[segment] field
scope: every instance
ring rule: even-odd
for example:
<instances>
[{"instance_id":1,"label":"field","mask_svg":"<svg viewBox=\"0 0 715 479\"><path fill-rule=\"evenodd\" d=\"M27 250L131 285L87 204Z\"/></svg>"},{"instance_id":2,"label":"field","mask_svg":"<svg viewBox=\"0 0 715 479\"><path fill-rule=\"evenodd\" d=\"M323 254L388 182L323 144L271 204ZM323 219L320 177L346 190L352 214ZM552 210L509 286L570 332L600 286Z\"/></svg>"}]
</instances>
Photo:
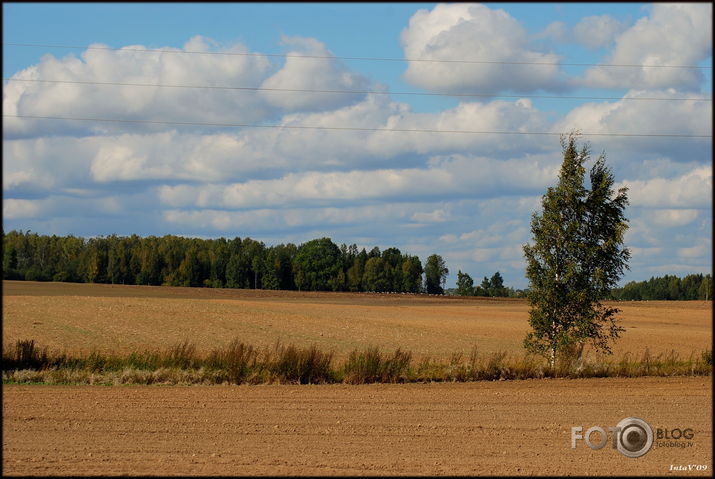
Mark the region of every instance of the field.
<instances>
[{"instance_id":1,"label":"field","mask_svg":"<svg viewBox=\"0 0 715 479\"><path fill-rule=\"evenodd\" d=\"M3 473L37 475L133 475L137 474L186 475L564 475L712 475L712 377L557 379L460 383L342 385L168 386L3 386ZM310 293L19 282L4 281L3 286L3 338L5 346L19 339L35 339L39 344L68 351L136 351L148 348L165 348L188 338L204 351L235 338L259 346L281 341L303 346L314 344L343 358L353 349L376 345L388 351L402 346L418 358L448 359L456 351L468 353L475 344L481 353L504 351L521 355L521 341L528 328L526 301L427 297L404 295ZM674 351L685 357L712 348L712 302L619 303L626 331L614 349L615 354ZM684 447L669 447L663 441L643 457L630 459L610 447L594 451L581 442L571 449L571 426L612 426L628 416L642 417L655 429L692 429L694 436ZM680 472L672 468L684 465L708 466L707 470Z\"/></svg>"},{"instance_id":2,"label":"field","mask_svg":"<svg viewBox=\"0 0 715 479\"><path fill-rule=\"evenodd\" d=\"M475 344L482 353L502 351L519 354L523 351L521 343L528 329L528 306L525 300L469 298L445 298L409 295L280 292L272 291L182 288L3 281L3 337L5 342L21 339L35 339L40 345L67 350L128 351L166 347L188 339L201 350L224 344L235 338L255 346L269 345L278 340L305 346L313 344L324 350L334 350L338 359L354 349L374 345L391 351L398 347L412 351L414 358L448 359L453 352L461 351L467 354ZM712 302L654 302L619 303L626 332L613 348L616 356L629 352L637 356L647 348L654 354L674 350L684 357L712 347Z\"/></svg>"},{"instance_id":3,"label":"field","mask_svg":"<svg viewBox=\"0 0 715 479\"><path fill-rule=\"evenodd\" d=\"M5 387L3 415L3 470L4 474L43 475L101 474L106 475L149 474L174 475L527 475L672 475L671 465L708 465L708 471L674 473L678 475L712 475L711 377L683 378L619 378L422 384L218 386L161 387L17 386ZM580 442L571 450L571 427L612 426L627 416L644 417L653 428L692 428L691 448L658 447L637 459L624 457L609 445L595 451Z\"/></svg>"}]
</instances>

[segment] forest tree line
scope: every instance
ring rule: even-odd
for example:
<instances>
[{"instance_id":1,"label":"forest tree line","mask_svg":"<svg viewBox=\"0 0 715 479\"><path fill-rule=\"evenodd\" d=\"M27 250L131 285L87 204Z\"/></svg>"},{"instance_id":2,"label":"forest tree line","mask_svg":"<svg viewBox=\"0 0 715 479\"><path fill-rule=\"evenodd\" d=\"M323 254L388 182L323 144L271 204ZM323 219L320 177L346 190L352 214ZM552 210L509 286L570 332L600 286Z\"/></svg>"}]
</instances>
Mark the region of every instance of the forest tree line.
<instances>
[{"instance_id":1,"label":"forest tree line","mask_svg":"<svg viewBox=\"0 0 715 479\"><path fill-rule=\"evenodd\" d=\"M619 300L712 300L713 283L711 275L691 274L682 278L672 275L666 275L662 277L652 277L648 280L639 282L632 281L619 288L612 290L612 298Z\"/></svg>"},{"instance_id":2,"label":"forest tree line","mask_svg":"<svg viewBox=\"0 0 715 479\"><path fill-rule=\"evenodd\" d=\"M391 292L442 294L448 269L440 255L432 254L423 265L419 257L401 253L397 248L361 250L355 245L337 245L328 238L315 239L297 246L291 243L269 246L249 238L199 239L168 235L162 237L116 236L86 238L71 236L51 236L13 230L3 236L3 278L18 280L231 288L322 291ZM712 300L712 275L692 274L681 278L669 275L638 282L632 281L612 291L612 298L619 300ZM526 292L505 286L499 271L476 286L470 275L459 270L456 288L451 288L446 293L467 296L523 297Z\"/></svg>"},{"instance_id":3,"label":"forest tree line","mask_svg":"<svg viewBox=\"0 0 715 479\"><path fill-rule=\"evenodd\" d=\"M480 285L475 286L474 281L468 273L464 273L460 270L457 275L457 279L456 288L448 290L448 292L455 295L466 296L497 297L508 297L517 298L526 297L526 291L505 286L503 278L498 270L489 278L485 275Z\"/></svg>"},{"instance_id":4,"label":"forest tree line","mask_svg":"<svg viewBox=\"0 0 715 479\"><path fill-rule=\"evenodd\" d=\"M297 246L291 243L268 246L251 238L215 239L187 238L173 235L141 237L135 235L124 237L114 235L87 239L73 236L49 236L15 230L3 235L3 278L19 280L230 288L240 288L323 291L361 291L441 294L448 271L440 255L431 255L423 265L419 257L401 253L397 248L361 250L355 245L337 245L328 238L315 239Z\"/></svg>"}]
</instances>

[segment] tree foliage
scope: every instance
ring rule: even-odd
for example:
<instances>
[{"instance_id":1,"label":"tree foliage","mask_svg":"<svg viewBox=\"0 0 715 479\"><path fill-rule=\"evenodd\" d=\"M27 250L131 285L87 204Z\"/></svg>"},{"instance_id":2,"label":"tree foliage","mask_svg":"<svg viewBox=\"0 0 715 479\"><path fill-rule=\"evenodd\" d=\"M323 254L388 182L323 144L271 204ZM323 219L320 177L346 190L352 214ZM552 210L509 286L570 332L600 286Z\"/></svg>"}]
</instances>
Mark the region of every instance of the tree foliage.
<instances>
[{"instance_id":1,"label":"tree foliage","mask_svg":"<svg viewBox=\"0 0 715 479\"><path fill-rule=\"evenodd\" d=\"M513 298L524 297L524 291L505 286L503 278L499 272L495 272L491 278L484 277L480 285L475 286L472 278L469 274L464 273L460 270L457 275L457 286L455 290L451 291L454 294L465 296L498 297L511 297Z\"/></svg>"},{"instance_id":2,"label":"tree foliage","mask_svg":"<svg viewBox=\"0 0 715 479\"><path fill-rule=\"evenodd\" d=\"M591 184L586 184L584 163L590 160L588 145L578 150L575 133L562 138L563 159L557 185L549 188L542 198L542 212L533 214L531 224L534 244L524 246L529 284L530 323L532 330L524 340L527 350L547 356L553 365L558 352L589 342L598 350L610 352L609 342L618 338L624 329L616 324L618 309L603 305L600 300L608 298L627 265L631 253L622 245L628 222L623 213L628 203L626 188L613 192L614 177L605 163L605 156L601 155L591 168L589 178Z\"/></svg>"},{"instance_id":3,"label":"tree foliage","mask_svg":"<svg viewBox=\"0 0 715 479\"><path fill-rule=\"evenodd\" d=\"M484 278L480 286L484 296L495 297L506 297L510 295L508 289L504 285L503 276L497 271L490 279Z\"/></svg>"},{"instance_id":4,"label":"tree foliage","mask_svg":"<svg viewBox=\"0 0 715 479\"><path fill-rule=\"evenodd\" d=\"M456 294L463 296L473 296L475 292L474 289L473 280L470 275L459 270L457 276L457 289Z\"/></svg>"},{"instance_id":5,"label":"tree foliage","mask_svg":"<svg viewBox=\"0 0 715 479\"><path fill-rule=\"evenodd\" d=\"M428 294L444 294L444 291L443 287L448 273L449 272L443 259L440 255L434 254L428 257L424 270L425 274L425 289Z\"/></svg>"},{"instance_id":6,"label":"tree foliage","mask_svg":"<svg viewBox=\"0 0 715 479\"><path fill-rule=\"evenodd\" d=\"M711 274L690 274L682 278L672 275L666 275L662 277L652 277L648 280L639 282L632 281L627 283L621 288L617 288L612 291L612 298L618 300L712 300L713 287Z\"/></svg>"},{"instance_id":7,"label":"tree foliage","mask_svg":"<svg viewBox=\"0 0 715 479\"><path fill-rule=\"evenodd\" d=\"M12 231L3 235L3 278L20 280L85 282L125 284L228 288L295 289L329 291L372 291L418 293L423 291L423 268L419 257L403 254L396 248L389 248L382 252L376 246L369 252L354 245L336 245L328 238L315 239L297 246L291 243L268 246L251 238L215 239L184 238L172 235L141 237L135 235L124 237L114 235L85 239L72 236L60 237L20 231Z\"/></svg>"}]
</instances>

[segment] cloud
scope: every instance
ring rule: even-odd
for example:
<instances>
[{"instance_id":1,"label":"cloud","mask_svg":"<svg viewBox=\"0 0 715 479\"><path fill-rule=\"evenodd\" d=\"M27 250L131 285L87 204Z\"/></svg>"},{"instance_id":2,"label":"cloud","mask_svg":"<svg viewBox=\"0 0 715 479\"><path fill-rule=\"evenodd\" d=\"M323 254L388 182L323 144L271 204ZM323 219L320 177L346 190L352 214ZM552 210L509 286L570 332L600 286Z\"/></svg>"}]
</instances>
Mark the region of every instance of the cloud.
<instances>
[{"instance_id":1,"label":"cloud","mask_svg":"<svg viewBox=\"0 0 715 479\"><path fill-rule=\"evenodd\" d=\"M549 24L543 31L533 36L535 39L550 38L559 42L565 42L569 41L570 31L569 27L564 22L560 21L554 21Z\"/></svg>"},{"instance_id":2,"label":"cloud","mask_svg":"<svg viewBox=\"0 0 715 479\"><path fill-rule=\"evenodd\" d=\"M676 255L680 258L701 258L711 253L711 241L707 238L701 238L701 242L691 247L679 248Z\"/></svg>"},{"instance_id":3,"label":"cloud","mask_svg":"<svg viewBox=\"0 0 715 479\"><path fill-rule=\"evenodd\" d=\"M628 248L631 253L631 258L635 259L639 259L647 257L651 257L659 255L663 252L663 247L648 247L644 248L632 246Z\"/></svg>"},{"instance_id":4,"label":"cloud","mask_svg":"<svg viewBox=\"0 0 715 479\"><path fill-rule=\"evenodd\" d=\"M627 27L626 23L618 20L608 15L597 15L582 18L576 25L572 27L561 21L555 21L550 23L543 31L538 33L533 36L534 40L549 39L561 44L577 43L591 49L595 49L610 46L621 32L622 33Z\"/></svg>"},{"instance_id":5,"label":"cloud","mask_svg":"<svg viewBox=\"0 0 715 479\"><path fill-rule=\"evenodd\" d=\"M541 89L555 91L563 89L563 83L559 77L558 56L550 53L543 53L529 49L526 30L519 22L502 9L494 10L480 4L439 4L431 10L421 9L412 16L407 27L402 31L400 39L408 65L404 75L405 80L416 86L435 91L454 93L497 93L503 91L527 92ZM524 65L501 63L474 63L409 61L412 59L430 59L459 61L470 60L481 61L554 63L554 65Z\"/></svg>"},{"instance_id":6,"label":"cloud","mask_svg":"<svg viewBox=\"0 0 715 479\"><path fill-rule=\"evenodd\" d=\"M40 218L45 219L54 219L62 217L68 218L73 217L86 219L98 216L105 217L115 217L133 214L147 204L147 194L121 194L100 192L87 197L88 195L54 194L38 199L23 199L7 198L3 199L3 214L4 220L23 220Z\"/></svg>"},{"instance_id":7,"label":"cloud","mask_svg":"<svg viewBox=\"0 0 715 479\"><path fill-rule=\"evenodd\" d=\"M539 162L536 158L530 157L502 161L488 158L462 155L453 155L431 159L428 168L386 169L364 171L291 173L279 179L257 180L227 185L215 184L196 186L189 185L163 186L159 188L159 198L162 203L174 207L187 207L191 206L238 209L264 206L281 207L298 204L309 205L319 205L341 203L351 204L360 201L399 198L426 199L440 197L485 197L503 194L515 194L542 190L555 176L559 165Z\"/></svg>"},{"instance_id":8,"label":"cloud","mask_svg":"<svg viewBox=\"0 0 715 479\"><path fill-rule=\"evenodd\" d=\"M242 128L6 121L3 148L4 229L18 228L60 234L181 234L206 237L219 234L249 236L274 244L330 236L339 242L392 246L420 255L443 254L455 279L458 267L475 278L500 270L509 286L525 287L522 244L530 241L529 220L547 187L556 183L561 157L557 138L540 135L461 134L379 130L469 130L485 132L562 132L577 128L589 133L673 133L711 135L712 102L678 101L644 101L632 98L691 96L683 89L637 88L618 101L582 104L563 114L538 108L530 101L463 101L449 108L425 112L413 111L411 105L381 94L322 95L137 87L78 86L6 82L3 103L6 113L114 116L143 119L276 123L284 128ZM710 264L709 253L699 246L710 231L712 202L711 139L621 138L590 137L595 154L605 149L620 185L630 187L628 245L639 253L633 257L639 274L656 263L682 266ZM278 88L375 89L370 79L348 69L336 59L313 61L287 58L284 64L272 64L264 56L131 53L130 46L118 51L88 50L78 58L44 56L39 64L15 75L26 78L163 83L272 86ZM505 13L479 5L443 5L415 14L402 39L406 56L455 54L459 58L498 54L510 60L556 61L529 48L522 25ZM533 76L512 65L431 64L435 74L425 71L426 63L411 62L406 73L416 85L435 90L473 88L480 91L535 90L559 81L558 67ZM316 39L283 37L291 54L332 55L326 45ZM196 36L176 51L251 52L242 45L224 47ZM621 39L608 19L582 21L582 28L592 25L590 41L606 44L609 34ZM551 36L568 35L572 42L575 28L554 23ZM301 128L310 126L364 128L351 130Z\"/></svg>"},{"instance_id":9,"label":"cloud","mask_svg":"<svg viewBox=\"0 0 715 479\"><path fill-rule=\"evenodd\" d=\"M296 58L301 55L328 57L334 57L323 43L311 38L293 37L284 36L281 43L296 47L296 49L288 52L284 66L261 84L262 89L335 90L364 91L370 88L370 82L366 77L349 71L339 60L334 58L329 61L324 59ZM269 103L286 111L317 111L336 108L359 101L364 98L364 94L340 94L280 92L272 91L260 91L261 96Z\"/></svg>"},{"instance_id":10,"label":"cloud","mask_svg":"<svg viewBox=\"0 0 715 479\"><path fill-rule=\"evenodd\" d=\"M698 216L698 210L690 209L655 209L644 212L643 216L649 223L655 226L665 228L681 227L692 223Z\"/></svg>"},{"instance_id":11,"label":"cloud","mask_svg":"<svg viewBox=\"0 0 715 479\"><path fill-rule=\"evenodd\" d=\"M147 161L147 156L135 156L133 150L120 144L114 145L103 145L99 150L92 164L91 171L94 178L98 181L139 179L135 173L142 170Z\"/></svg>"},{"instance_id":12,"label":"cloud","mask_svg":"<svg viewBox=\"0 0 715 479\"><path fill-rule=\"evenodd\" d=\"M419 223L441 223L447 221L450 216L450 212L443 208L439 208L434 210L430 212L417 212L412 215L411 219Z\"/></svg>"},{"instance_id":13,"label":"cloud","mask_svg":"<svg viewBox=\"0 0 715 479\"><path fill-rule=\"evenodd\" d=\"M279 176L292 172L400 168L406 162L422 166L435 154L475 151L498 158L521 156L523 151L545 151L539 139L526 135L518 136L505 143L500 135L371 131L338 131L301 129L257 128L237 131L194 133L175 129L160 132L111 134L74 137L7 139L3 142L5 188L68 186L78 181L91 182L174 180L228 183L232 181ZM403 129L464 130L466 125L478 131L548 130L543 114L526 101L478 103L462 103L451 109L434 113L413 113L406 106L375 94L356 104L320 113L294 113L283 117L283 124L294 126L342 126Z\"/></svg>"},{"instance_id":14,"label":"cloud","mask_svg":"<svg viewBox=\"0 0 715 479\"><path fill-rule=\"evenodd\" d=\"M628 194L630 205L639 207L672 209L679 208L693 209L704 208L712 208L712 170L710 166L699 167L673 179L657 178L646 180L626 180L620 183L617 187L627 186L629 190ZM683 212L677 213L667 213L673 219L685 220L690 213Z\"/></svg>"},{"instance_id":15,"label":"cloud","mask_svg":"<svg viewBox=\"0 0 715 479\"><path fill-rule=\"evenodd\" d=\"M283 209L261 208L243 211L231 211L211 209L169 209L164 212L164 220L171 224L198 230L209 229L220 231L239 231L245 227L257 232L280 232L300 230L317 227L359 226L363 235L370 232L370 228L365 228L365 224L380 225L389 224L393 226L413 226L414 217L423 217L430 214L431 203L410 203L396 202L387 204L345 207L299 208L287 208Z\"/></svg>"},{"instance_id":16,"label":"cloud","mask_svg":"<svg viewBox=\"0 0 715 479\"><path fill-rule=\"evenodd\" d=\"M295 47L278 71L264 55L250 52L245 46L238 44L222 48L211 48L212 40L196 35L181 49L165 47L151 51L141 45L129 45L114 51L102 44L93 44L77 58L73 54L61 59L46 54L38 64L17 73L3 85L3 112L10 115L44 116L155 121L160 123L129 123L66 121L8 118L3 119L5 138L19 138L40 135L112 135L135 132L158 132L175 129L176 125L164 125L162 121L197 123L255 124L271 119L275 120L287 112L331 110L363 100L365 94L337 94L240 90L240 88L343 90L365 90L371 87L366 77L349 71L338 59L300 59L294 55L331 56L325 45L315 39L296 37L284 37L284 43ZM215 131L216 127L197 125L181 125L181 132L200 132ZM79 82L75 83L51 83L54 81ZM42 80L49 82L23 81Z\"/></svg>"},{"instance_id":17,"label":"cloud","mask_svg":"<svg viewBox=\"0 0 715 479\"><path fill-rule=\"evenodd\" d=\"M3 199L3 218L7 219L30 218L34 218L40 216L43 212L44 201L20 199L11 199Z\"/></svg>"},{"instance_id":18,"label":"cloud","mask_svg":"<svg viewBox=\"0 0 715 479\"><path fill-rule=\"evenodd\" d=\"M710 56L712 51L712 3L679 3L667 4L655 3L649 16L642 18L616 38L614 50L602 61L606 64L647 65L696 65ZM594 88L640 88L644 89L673 88L692 91L698 91L704 79L703 73L696 69L668 68L636 68L594 67L587 70L584 75L583 85Z\"/></svg>"},{"instance_id":19,"label":"cloud","mask_svg":"<svg viewBox=\"0 0 715 479\"><path fill-rule=\"evenodd\" d=\"M461 242L465 242L478 247L492 247L500 245L522 241L528 237L529 231L525 226L523 220L511 219L505 219L505 221L500 223L494 223L487 227L460 234L456 239Z\"/></svg>"},{"instance_id":20,"label":"cloud","mask_svg":"<svg viewBox=\"0 0 715 479\"><path fill-rule=\"evenodd\" d=\"M591 16L583 18L573 29L573 36L575 41L589 48L597 48L609 46L615 39L615 38L627 28L625 24L608 15L600 15L596 16Z\"/></svg>"},{"instance_id":21,"label":"cloud","mask_svg":"<svg viewBox=\"0 0 715 479\"><path fill-rule=\"evenodd\" d=\"M667 135L691 135L708 136L712 135L712 122L703 120L712 117L712 102L689 100L642 100L648 98L683 98L684 93L673 90L664 91L652 90L632 90L627 92L621 100L609 102L593 102L585 103L574 108L554 124L553 131L570 131L576 129L585 133L625 135L666 135L661 136L627 137L609 136L585 138L598 146L598 152L604 150L610 155L611 151L635 153L642 157L645 153L652 155L651 160L665 157L682 162L687 161L710 162L712 138L672 138ZM632 161L632 157L623 161Z\"/></svg>"},{"instance_id":22,"label":"cloud","mask_svg":"<svg viewBox=\"0 0 715 479\"><path fill-rule=\"evenodd\" d=\"M165 121L255 123L272 116L276 110L252 92L198 88L164 88L140 86L99 85L10 81L5 83L3 90L3 110L5 114L91 118L112 118ZM104 44L93 44L77 58L73 54L61 59L46 54L37 65L16 73L12 78L19 80L54 80L84 82L102 82L191 86L258 86L272 68L268 59L260 55L223 55L179 54L184 51L211 52L207 39L197 36L188 41L183 49L163 47L164 52L146 52L143 45L129 45L117 50L109 50ZM117 133L133 128L137 131L159 131L174 128L166 125L140 125L86 122L66 122L4 118L4 133L6 138L43 134L82 135ZM246 47L238 44L217 50L222 53L249 53Z\"/></svg>"}]
</instances>

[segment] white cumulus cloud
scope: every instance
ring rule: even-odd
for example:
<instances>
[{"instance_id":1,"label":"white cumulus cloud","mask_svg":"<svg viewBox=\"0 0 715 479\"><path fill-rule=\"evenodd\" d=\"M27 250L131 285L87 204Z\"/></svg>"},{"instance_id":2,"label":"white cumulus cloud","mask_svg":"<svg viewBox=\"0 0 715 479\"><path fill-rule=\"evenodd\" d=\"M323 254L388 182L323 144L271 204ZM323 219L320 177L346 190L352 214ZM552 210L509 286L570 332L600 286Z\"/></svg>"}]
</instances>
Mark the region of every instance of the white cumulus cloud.
<instances>
[{"instance_id":1,"label":"white cumulus cloud","mask_svg":"<svg viewBox=\"0 0 715 479\"><path fill-rule=\"evenodd\" d=\"M276 89L339 91L364 91L370 87L367 77L349 71L339 60L334 58L327 62L325 58L298 58L304 56L334 57L322 42L312 38L292 37L283 36L283 43L298 48L288 52L284 67L265 80L260 87L267 89L261 92L261 96L269 103L288 111L312 111L338 108L343 105L356 102L363 98L365 94L330 93L291 92L269 91Z\"/></svg>"},{"instance_id":2,"label":"white cumulus cloud","mask_svg":"<svg viewBox=\"0 0 715 479\"><path fill-rule=\"evenodd\" d=\"M431 10L421 9L412 16L408 25L402 32L400 39L408 65L403 77L413 85L435 91L455 93L496 93L502 91L513 91L524 92L542 89L557 90L563 87L559 77L558 56L529 49L527 32L520 22L501 9L494 10L482 4L439 4ZM409 61L413 59L494 61L504 63L477 63ZM553 65L518 65L519 62L553 63Z\"/></svg>"},{"instance_id":3,"label":"white cumulus cloud","mask_svg":"<svg viewBox=\"0 0 715 479\"><path fill-rule=\"evenodd\" d=\"M692 170L678 177L669 179L663 178L656 178L645 180L626 180L617 185L629 187L628 196L631 205L641 207L670 209L683 208L687 209L712 208L712 170L710 166L704 166ZM687 218L693 213L681 213L668 213L682 220Z\"/></svg>"},{"instance_id":4,"label":"white cumulus cloud","mask_svg":"<svg viewBox=\"0 0 715 479\"><path fill-rule=\"evenodd\" d=\"M219 87L258 86L273 68L267 58L260 55L246 55L180 54L185 51L210 52L209 41L199 36L188 41L183 49L160 48L166 52L148 51L143 45L129 45L114 51L102 44L93 44L77 58L73 54L61 59L46 54L38 64L14 74L3 87L3 109L6 114L57 117L196 122L238 122L251 123L261 121L272 115L274 109L252 92L198 88L179 88L179 86ZM4 118L5 137L33 135L41 131L44 135L49 131L61 134L88 134L126 131L132 124L85 122L66 122ZM223 53L249 53L243 45L234 45L218 50ZM163 130L173 127L164 125L141 124L136 130ZM175 87L135 86L139 85L170 85ZM108 82L135 85L101 85ZM50 83L26 81L20 80L46 80ZM52 83L57 81L81 82L77 83Z\"/></svg>"},{"instance_id":5,"label":"white cumulus cloud","mask_svg":"<svg viewBox=\"0 0 715 479\"><path fill-rule=\"evenodd\" d=\"M712 3L655 3L652 8L650 15L642 18L616 38L614 50L602 61L606 64L645 65L697 65L712 54ZM667 68L637 68L593 67L585 73L583 82L586 86L604 88L639 88L643 89L674 88L685 90L699 90L704 77L699 69Z\"/></svg>"}]
</instances>

